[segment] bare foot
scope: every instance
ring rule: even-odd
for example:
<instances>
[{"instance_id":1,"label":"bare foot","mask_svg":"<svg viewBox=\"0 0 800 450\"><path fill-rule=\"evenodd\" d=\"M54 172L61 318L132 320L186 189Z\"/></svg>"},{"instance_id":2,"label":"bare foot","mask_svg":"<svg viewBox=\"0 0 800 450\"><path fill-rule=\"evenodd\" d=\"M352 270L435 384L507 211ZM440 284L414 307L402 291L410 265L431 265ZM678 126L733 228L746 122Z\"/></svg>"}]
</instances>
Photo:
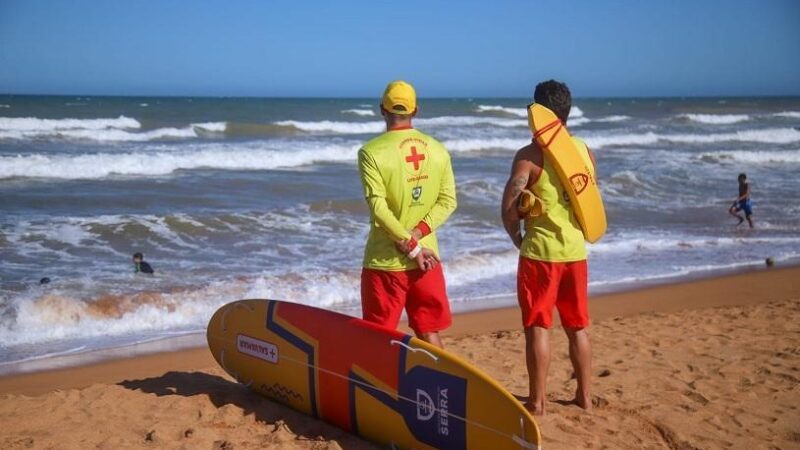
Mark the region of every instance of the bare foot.
<instances>
[{"instance_id":1,"label":"bare foot","mask_svg":"<svg viewBox=\"0 0 800 450\"><path fill-rule=\"evenodd\" d=\"M579 392L576 392L576 396L573 400L574 404L585 410L587 412L592 412L593 405L592 400L590 395L583 394Z\"/></svg>"},{"instance_id":2,"label":"bare foot","mask_svg":"<svg viewBox=\"0 0 800 450\"><path fill-rule=\"evenodd\" d=\"M525 406L531 413L532 414L536 416L541 416L545 415L545 411L544 402L542 402L538 404L534 404L533 402L529 401L525 403Z\"/></svg>"}]
</instances>

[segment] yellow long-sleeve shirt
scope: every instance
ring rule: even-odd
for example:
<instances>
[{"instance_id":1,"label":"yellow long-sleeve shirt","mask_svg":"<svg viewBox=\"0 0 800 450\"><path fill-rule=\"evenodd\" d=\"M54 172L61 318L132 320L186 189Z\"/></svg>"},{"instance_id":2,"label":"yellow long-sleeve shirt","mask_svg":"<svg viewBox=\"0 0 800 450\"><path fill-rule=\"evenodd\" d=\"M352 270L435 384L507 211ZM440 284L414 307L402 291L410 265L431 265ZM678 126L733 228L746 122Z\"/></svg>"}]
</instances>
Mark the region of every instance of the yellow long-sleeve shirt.
<instances>
[{"instance_id":1,"label":"yellow long-sleeve shirt","mask_svg":"<svg viewBox=\"0 0 800 450\"><path fill-rule=\"evenodd\" d=\"M422 220L432 232L419 241L421 245L439 254L435 230L445 222L456 208L457 204L454 178L449 154L442 144L433 138L415 129L400 129L386 132L365 144L358 152L358 165L365 196L371 212L370 230L364 254L363 267L389 271L402 271L416 268L416 263L396 249L395 242L410 238L410 231Z\"/></svg>"}]
</instances>

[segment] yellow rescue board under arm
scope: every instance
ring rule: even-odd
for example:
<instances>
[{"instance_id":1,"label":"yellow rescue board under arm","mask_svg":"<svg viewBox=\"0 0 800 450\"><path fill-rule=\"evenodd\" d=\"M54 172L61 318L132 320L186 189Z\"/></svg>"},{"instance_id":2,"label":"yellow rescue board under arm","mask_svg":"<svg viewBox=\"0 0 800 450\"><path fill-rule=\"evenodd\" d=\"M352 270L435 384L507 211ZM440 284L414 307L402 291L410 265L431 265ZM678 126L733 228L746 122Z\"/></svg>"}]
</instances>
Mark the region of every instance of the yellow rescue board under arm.
<instances>
[{"instance_id":1,"label":"yellow rescue board under arm","mask_svg":"<svg viewBox=\"0 0 800 450\"><path fill-rule=\"evenodd\" d=\"M607 227L606 216L600 191L591 162L581 154L566 128L551 110L539 104L533 104L528 107L528 115L529 125L536 142L545 153L552 163L570 199L570 204L583 232L585 239L592 243L596 242L605 234Z\"/></svg>"}]
</instances>

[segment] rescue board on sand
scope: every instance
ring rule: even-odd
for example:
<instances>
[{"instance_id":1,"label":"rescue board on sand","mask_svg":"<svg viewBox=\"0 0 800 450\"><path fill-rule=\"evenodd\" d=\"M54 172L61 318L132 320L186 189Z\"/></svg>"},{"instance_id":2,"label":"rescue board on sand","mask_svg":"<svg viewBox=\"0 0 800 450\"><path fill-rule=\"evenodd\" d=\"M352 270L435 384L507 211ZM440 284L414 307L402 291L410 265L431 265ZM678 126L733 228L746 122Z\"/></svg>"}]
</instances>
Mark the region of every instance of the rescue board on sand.
<instances>
[{"instance_id":1,"label":"rescue board on sand","mask_svg":"<svg viewBox=\"0 0 800 450\"><path fill-rule=\"evenodd\" d=\"M456 356L409 335L342 314L294 303L272 300L239 300L221 307L211 318L207 331L208 345L214 357L223 369L237 380L262 395L372 441L397 448L432 449L540 449L540 431L534 419L522 404L492 379Z\"/></svg>"}]
</instances>

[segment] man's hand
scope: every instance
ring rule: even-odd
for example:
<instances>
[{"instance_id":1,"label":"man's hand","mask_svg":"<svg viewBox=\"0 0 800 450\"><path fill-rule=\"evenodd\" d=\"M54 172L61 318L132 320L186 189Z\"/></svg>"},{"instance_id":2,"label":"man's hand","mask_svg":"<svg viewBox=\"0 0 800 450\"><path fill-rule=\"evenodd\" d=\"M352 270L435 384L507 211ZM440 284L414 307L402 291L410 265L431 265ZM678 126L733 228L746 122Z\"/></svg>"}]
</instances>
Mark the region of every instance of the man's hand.
<instances>
[{"instance_id":1,"label":"man's hand","mask_svg":"<svg viewBox=\"0 0 800 450\"><path fill-rule=\"evenodd\" d=\"M419 268L426 272L431 270L435 268L438 264L440 260L437 256L432 250L425 248L424 247L421 251L414 259L417 264Z\"/></svg>"},{"instance_id":2,"label":"man's hand","mask_svg":"<svg viewBox=\"0 0 800 450\"><path fill-rule=\"evenodd\" d=\"M408 254L410 252L409 243L412 241L410 239L401 241L395 243L395 245L398 251L404 254Z\"/></svg>"},{"instance_id":3,"label":"man's hand","mask_svg":"<svg viewBox=\"0 0 800 450\"><path fill-rule=\"evenodd\" d=\"M422 231L415 227L410 231L411 237L410 239L401 241L395 243L396 247L401 253L408 254L412 250L409 246L409 244L412 240L418 242L424 237Z\"/></svg>"}]
</instances>

